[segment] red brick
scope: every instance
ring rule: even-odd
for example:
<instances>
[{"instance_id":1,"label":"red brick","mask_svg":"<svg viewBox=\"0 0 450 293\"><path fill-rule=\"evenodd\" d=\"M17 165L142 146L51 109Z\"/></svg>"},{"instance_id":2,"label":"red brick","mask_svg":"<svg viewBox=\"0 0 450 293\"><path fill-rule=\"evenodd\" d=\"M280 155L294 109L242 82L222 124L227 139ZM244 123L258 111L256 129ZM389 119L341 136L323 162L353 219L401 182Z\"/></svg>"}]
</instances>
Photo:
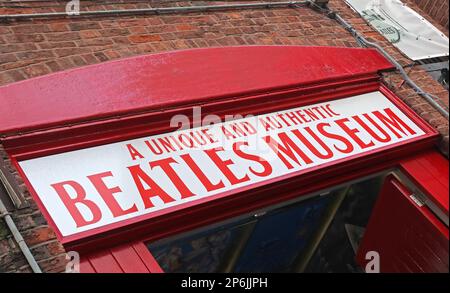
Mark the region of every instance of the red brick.
<instances>
[{"instance_id":1,"label":"red brick","mask_svg":"<svg viewBox=\"0 0 450 293\"><path fill-rule=\"evenodd\" d=\"M21 71L17 70L11 70L9 71L5 71L4 74L8 75L12 80L17 81L24 80L26 78L24 74Z\"/></svg>"},{"instance_id":2,"label":"red brick","mask_svg":"<svg viewBox=\"0 0 450 293\"><path fill-rule=\"evenodd\" d=\"M9 75L5 75L7 74L1 70L0 71L0 85L4 85L14 82L14 81Z\"/></svg>"},{"instance_id":3,"label":"red brick","mask_svg":"<svg viewBox=\"0 0 450 293\"><path fill-rule=\"evenodd\" d=\"M93 64L98 63L98 61L96 57L92 54L85 54L81 56L86 62L88 64Z\"/></svg>"},{"instance_id":4,"label":"red brick","mask_svg":"<svg viewBox=\"0 0 450 293\"><path fill-rule=\"evenodd\" d=\"M40 243L34 246L31 246L30 249L34 256L38 259L45 259L50 258L55 255L59 255L65 253L65 251L61 244L56 240Z\"/></svg>"},{"instance_id":5,"label":"red brick","mask_svg":"<svg viewBox=\"0 0 450 293\"><path fill-rule=\"evenodd\" d=\"M117 51L113 50L108 50L103 53L107 56L108 56L109 59L113 59L120 58L121 56Z\"/></svg>"},{"instance_id":6,"label":"red brick","mask_svg":"<svg viewBox=\"0 0 450 293\"><path fill-rule=\"evenodd\" d=\"M24 73L26 74L28 78L35 77L50 73L49 69L43 64L34 64L36 65L31 65L25 68L24 69Z\"/></svg>"},{"instance_id":7,"label":"red brick","mask_svg":"<svg viewBox=\"0 0 450 293\"><path fill-rule=\"evenodd\" d=\"M5 40L11 43L17 43L34 42L32 43L40 42L44 41L44 38L42 34L11 34L13 35L9 35L5 36Z\"/></svg>"},{"instance_id":8,"label":"red brick","mask_svg":"<svg viewBox=\"0 0 450 293\"><path fill-rule=\"evenodd\" d=\"M139 26L144 26L148 25L147 21L145 18L142 18L138 19L124 19L126 20L121 19L117 20L117 23L122 27Z\"/></svg>"},{"instance_id":9,"label":"red brick","mask_svg":"<svg viewBox=\"0 0 450 293\"><path fill-rule=\"evenodd\" d=\"M50 62L46 62L45 64L52 72L56 72L61 70L61 68L57 62L55 61L48 61Z\"/></svg>"},{"instance_id":10,"label":"red brick","mask_svg":"<svg viewBox=\"0 0 450 293\"><path fill-rule=\"evenodd\" d=\"M80 37L86 39L100 37L101 35L98 31L94 30L83 30L85 31L80 31Z\"/></svg>"},{"instance_id":11,"label":"red brick","mask_svg":"<svg viewBox=\"0 0 450 293\"><path fill-rule=\"evenodd\" d=\"M69 29L66 23L52 23L48 25L50 26L49 27L52 32L61 32L68 31Z\"/></svg>"},{"instance_id":12,"label":"red brick","mask_svg":"<svg viewBox=\"0 0 450 293\"><path fill-rule=\"evenodd\" d=\"M50 41L72 41L76 39L80 39L80 35L79 32L66 32L64 33L54 33L48 34L46 35L46 39Z\"/></svg>"},{"instance_id":13,"label":"red brick","mask_svg":"<svg viewBox=\"0 0 450 293\"><path fill-rule=\"evenodd\" d=\"M55 49L55 53L58 57L62 57L74 55L89 53L91 49L87 48L57 48L59 49Z\"/></svg>"},{"instance_id":14,"label":"red brick","mask_svg":"<svg viewBox=\"0 0 450 293\"><path fill-rule=\"evenodd\" d=\"M0 64L0 69L6 71L12 69L20 69L27 66L35 63L37 61L30 59L32 60L21 60L19 61L2 64Z\"/></svg>"},{"instance_id":15,"label":"red brick","mask_svg":"<svg viewBox=\"0 0 450 293\"><path fill-rule=\"evenodd\" d=\"M77 66L82 66L87 65L87 64L84 59L80 56L72 56L71 59L73 63Z\"/></svg>"},{"instance_id":16,"label":"red brick","mask_svg":"<svg viewBox=\"0 0 450 293\"><path fill-rule=\"evenodd\" d=\"M55 56L50 50L39 50L37 51L29 51L19 52L16 54L19 59L40 59L51 58Z\"/></svg>"},{"instance_id":17,"label":"red brick","mask_svg":"<svg viewBox=\"0 0 450 293\"><path fill-rule=\"evenodd\" d=\"M134 43L141 43L150 42L161 41L161 36L159 35L131 35L133 36L129 36L129 40Z\"/></svg>"},{"instance_id":18,"label":"red brick","mask_svg":"<svg viewBox=\"0 0 450 293\"><path fill-rule=\"evenodd\" d=\"M24 24L26 25L22 25L14 26L11 28L14 33L23 34L35 33L39 33L48 32L50 29L48 25L44 24Z\"/></svg>"},{"instance_id":19,"label":"red brick","mask_svg":"<svg viewBox=\"0 0 450 293\"><path fill-rule=\"evenodd\" d=\"M161 19L155 17L154 17L147 18L147 21L150 26L153 26L160 25L164 22L161 21Z\"/></svg>"},{"instance_id":20,"label":"red brick","mask_svg":"<svg viewBox=\"0 0 450 293\"><path fill-rule=\"evenodd\" d=\"M176 28L176 30L183 31L187 31L196 29L197 28L190 24L179 24L175 26Z\"/></svg>"},{"instance_id":21,"label":"red brick","mask_svg":"<svg viewBox=\"0 0 450 293\"><path fill-rule=\"evenodd\" d=\"M75 66L72 61L70 56L68 57L64 57L56 59L56 61L62 70L64 70L72 68Z\"/></svg>"},{"instance_id":22,"label":"red brick","mask_svg":"<svg viewBox=\"0 0 450 293\"><path fill-rule=\"evenodd\" d=\"M51 273L55 273L64 272L67 262L65 254L61 254L51 258L45 259L41 261L37 262L43 271Z\"/></svg>"},{"instance_id":23,"label":"red brick","mask_svg":"<svg viewBox=\"0 0 450 293\"><path fill-rule=\"evenodd\" d=\"M0 256L5 254L9 252L10 252L11 248L7 239L5 238L0 240Z\"/></svg>"},{"instance_id":24,"label":"red brick","mask_svg":"<svg viewBox=\"0 0 450 293\"><path fill-rule=\"evenodd\" d=\"M109 60L109 58L102 52L95 52L94 55L100 62L103 62Z\"/></svg>"},{"instance_id":25,"label":"red brick","mask_svg":"<svg viewBox=\"0 0 450 293\"><path fill-rule=\"evenodd\" d=\"M105 29L98 31L101 36L106 37L117 36L121 36L130 34L130 31L126 28L107 28L109 29Z\"/></svg>"},{"instance_id":26,"label":"red brick","mask_svg":"<svg viewBox=\"0 0 450 293\"><path fill-rule=\"evenodd\" d=\"M72 47L76 47L76 46L75 42L71 41L64 41L62 42L42 42L37 45L42 49L63 48Z\"/></svg>"},{"instance_id":27,"label":"red brick","mask_svg":"<svg viewBox=\"0 0 450 293\"><path fill-rule=\"evenodd\" d=\"M41 226L36 228L23 232L23 236L26 242L29 246L33 246L40 243L55 239L56 237L55 233L54 232L50 227L46 226Z\"/></svg>"},{"instance_id":28,"label":"red brick","mask_svg":"<svg viewBox=\"0 0 450 293\"><path fill-rule=\"evenodd\" d=\"M113 41L111 39L107 38L98 38L94 39L85 39L79 40L75 43L77 43L79 47L86 47L99 46L103 46L112 45L113 43Z\"/></svg>"},{"instance_id":29,"label":"red brick","mask_svg":"<svg viewBox=\"0 0 450 293\"><path fill-rule=\"evenodd\" d=\"M119 45L130 44L131 44L131 42L128 37L122 36L120 37L113 37L111 38L114 43Z\"/></svg>"},{"instance_id":30,"label":"red brick","mask_svg":"<svg viewBox=\"0 0 450 293\"><path fill-rule=\"evenodd\" d=\"M11 62L17 61L17 59L14 53L10 53L6 54L3 54L0 59L0 64Z\"/></svg>"},{"instance_id":31,"label":"red brick","mask_svg":"<svg viewBox=\"0 0 450 293\"><path fill-rule=\"evenodd\" d=\"M83 22L71 23L68 25L71 30L73 31L90 30L97 29L101 29L101 27L98 22L81 21Z\"/></svg>"},{"instance_id":32,"label":"red brick","mask_svg":"<svg viewBox=\"0 0 450 293\"><path fill-rule=\"evenodd\" d=\"M12 33L11 32L11 28L3 26L0 26L0 35L4 35Z\"/></svg>"}]
</instances>

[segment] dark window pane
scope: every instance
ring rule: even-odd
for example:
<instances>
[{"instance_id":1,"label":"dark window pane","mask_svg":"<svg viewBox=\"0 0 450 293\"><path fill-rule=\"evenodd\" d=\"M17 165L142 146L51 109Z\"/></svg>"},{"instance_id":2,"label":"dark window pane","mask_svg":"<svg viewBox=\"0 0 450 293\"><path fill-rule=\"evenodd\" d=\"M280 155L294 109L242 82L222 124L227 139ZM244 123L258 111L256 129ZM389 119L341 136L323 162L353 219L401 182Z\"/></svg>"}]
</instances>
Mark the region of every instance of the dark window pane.
<instances>
[{"instance_id":1,"label":"dark window pane","mask_svg":"<svg viewBox=\"0 0 450 293\"><path fill-rule=\"evenodd\" d=\"M257 217L251 216L216 224L148 244L149 249L165 272L295 272L299 271L314 272L357 272L358 268L355 262L355 252L359 239L363 234L379 191L384 176L379 176L358 183L332 189L325 195L317 195L306 200L276 208L268 208L266 213Z\"/></svg>"},{"instance_id":2,"label":"dark window pane","mask_svg":"<svg viewBox=\"0 0 450 293\"><path fill-rule=\"evenodd\" d=\"M207 272L218 272L222 271L225 265L225 261L231 256L240 237L246 232L247 228L252 226L252 221L246 220L226 225L208 229L201 232L194 233L184 237L167 242L159 242L147 245L151 252L165 272L190 272L194 273Z\"/></svg>"},{"instance_id":3,"label":"dark window pane","mask_svg":"<svg viewBox=\"0 0 450 293\"><path fill-rule=\"evenodd\" d=\"M156 242L148 245L150 250L165 272L221 272L225 271L242 272L281 272L288 271L295 258L306 245L311 235L317 227L330 199L331 195L324 197L318 197L304 201L299 204L293 205L275 210L257 219L251 217L224 225L216 226L192 232L185 236Z\"/></svg>"}]
</instances>

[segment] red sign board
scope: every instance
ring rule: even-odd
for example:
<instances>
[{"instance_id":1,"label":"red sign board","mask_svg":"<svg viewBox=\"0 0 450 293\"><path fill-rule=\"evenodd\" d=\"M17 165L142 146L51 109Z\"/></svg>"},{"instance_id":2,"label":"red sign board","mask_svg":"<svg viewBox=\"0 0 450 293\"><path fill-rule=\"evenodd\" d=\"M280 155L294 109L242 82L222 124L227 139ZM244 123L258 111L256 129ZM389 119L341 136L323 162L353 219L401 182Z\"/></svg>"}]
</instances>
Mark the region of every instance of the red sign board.
<instances>
[{"instance_id":1,"label":"red sign board","mask_svg":"<svg viewBox=\"0 0 450 293\"><path fill-rule=\"evenodd\" d=\"M255 116L157 135L130 140L32 159L19 162L21 168L63 236L70 236L81 232L144 215L160 212L172 207L202 199L292 173L303 173L348 158L372 152L425 135L426 133L379 91L347 98Z\"/></svg>"}]
</instances>

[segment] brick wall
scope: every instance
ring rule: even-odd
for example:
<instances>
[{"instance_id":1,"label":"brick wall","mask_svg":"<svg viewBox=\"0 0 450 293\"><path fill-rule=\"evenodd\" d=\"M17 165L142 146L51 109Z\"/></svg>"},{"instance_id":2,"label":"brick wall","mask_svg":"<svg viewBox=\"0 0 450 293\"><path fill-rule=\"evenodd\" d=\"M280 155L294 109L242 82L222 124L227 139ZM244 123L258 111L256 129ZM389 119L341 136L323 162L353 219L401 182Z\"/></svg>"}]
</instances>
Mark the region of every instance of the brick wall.
<instances>
[{"instance_id":1,"label":"brick wall","mask_svg":"<svg viewBox=\"0 0 450 293\"><path fill-rule=\"evenodd\" d=\"M64 249L57 240L54 232L48 225L28 191L15 170L9 163L10 172L16 174L17 181L14 183L19 184L19 189L22 193L30 205L29 207L14 211L12 216L15 223L36 259L42 270L48 272L62 272L65 268L65 253ZM10 234L4 221L0 221L0 272L32 272L21 252L18 246ZM0 159L10 163L6 153L0 144Z\"/></svg>"},{"instance_id":2,"label":"brick wall","mask_svg":"<svg viewBox=\"0 0 450 293\"><path fill-rule=\"evenodd\" d=\"M184 14L82 18L38 19L5 23L0 23L0 85L72 68L135 55L182 49L218 46L249 45L309 45L357 47L356 43L352 36L336 23L319 13L307 8L279 8L196 13ZM14 212L13 216L38 262L44 271L55 272L64 270L64 251L36 206L32 203L31 207ZM389 73L384 76L384 82L418 113L439 130L442 135L440 145L442 152L448 153L448 122L420 97L402 82L401 76L395 73ZM97 1L81 1L82 9L93 10L173 6L211 4L222 4L227 1L157 1L137 0L119 1L99 0ZM378 42L391 54L404 65L412 63L369 26L341 0L330 0L330 7L336 10L370 40ZM0 220L0 271L12 271L25 272L30 270L2 222ZM50 11L63 11L65 5L64 1L55 1L15 2L0 0L0 14L27 13ZM439 97L448 105L448 92L425 72L418 67L411 67L410 72L413 79L425 90ZM29 198L29 194L15 170L11 167L25 196ZM7 160L6 155L0 148L0 155Z\"/></svg>"},{"instance_id":3,"label":"brick wall","mask_svg":"<svg viewBox=\"0 0 450 293\"><path fill-rule=\"evenodd\" d=\"M413 1L421 11L423 16L430 16L426 19L432 18L431 19L439 24L445 28L448 35L449 25L449 0L413 0Z\"/></svg>"}]
</instances>

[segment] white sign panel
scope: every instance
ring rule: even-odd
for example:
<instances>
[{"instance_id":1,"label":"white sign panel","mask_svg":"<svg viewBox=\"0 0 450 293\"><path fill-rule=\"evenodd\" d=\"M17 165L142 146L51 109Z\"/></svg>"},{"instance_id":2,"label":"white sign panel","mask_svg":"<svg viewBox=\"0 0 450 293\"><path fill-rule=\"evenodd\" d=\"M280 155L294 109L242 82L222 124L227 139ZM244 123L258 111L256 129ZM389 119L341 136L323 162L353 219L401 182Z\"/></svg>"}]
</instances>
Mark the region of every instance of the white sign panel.
<instances>
[{"instance_id":1,"label":"white sign panel","mask_svg":"<svg viewBox=\"0 0 450 293\"><path fill-rule=\"evenodd\" d=\"M355 10L373 27L385 37L409 58L415 60L445 56L449 56L449 39L440 31L424 18L399 0L346 0L347 3Z\"/></svg>"},{"instance_id":2,"label":"white sign panel","mask_svg":"<svg viewBox=\"0 0 450 293\"><path fill-rule=\"evenodd\" d=\"M190 202L295 172L303 171L355 155L369 152L423 135L423 131L379 91L361 95L278 112L228 121L205 126L94 147L22 161L18 163L63 236L71 235Z\"/></svg>"}]
</instances>

